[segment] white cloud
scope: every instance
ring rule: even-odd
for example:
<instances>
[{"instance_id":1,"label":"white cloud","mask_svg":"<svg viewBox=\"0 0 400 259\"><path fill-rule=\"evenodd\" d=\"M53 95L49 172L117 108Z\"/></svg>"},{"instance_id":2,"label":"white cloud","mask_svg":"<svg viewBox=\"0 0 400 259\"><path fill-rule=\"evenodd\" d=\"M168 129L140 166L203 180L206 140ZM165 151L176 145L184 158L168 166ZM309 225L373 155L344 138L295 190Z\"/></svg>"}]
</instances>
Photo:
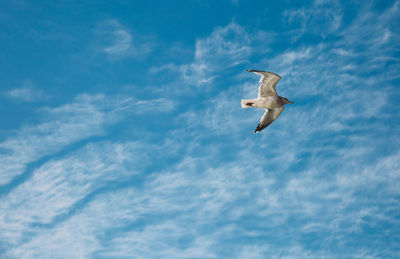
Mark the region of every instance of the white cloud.
<instances>
[{"instance_id":1,"label":"white cloud","mask_svg":"<svg viewBox=\"0 0 400 259\"><path fill-rule=\"evenodd\" d=\"M270 37L266 37L266 32L260 31L254 33L248 31L243 27L234 22L232 22L224 27L216 27L208 37L197 39L195 47L194 57L192 62L183 65L169 64L163 65L159 67L153 67L151 73L157 73L161 71L170 70L180 73L185 84L200 86L208 85L213 82L216 77L222 72L240 64L247 62L257 46L261 41L268 43ZM268 47L264 47L259 53L264 53L268 51ZM266 42L265 38L269 39Z\"/></svg>"},{"instance_id":2,"label":"white cloud","mask_svg":"<svg viewBox=\"0 0 400 259\"><path fill-rule=\"evenodd\" d=\"M107 105L105 97L101 95L92 96L86 95L81 95L72 103L55 108L50 108L42 109L46 119L42 123L32 126L26 126L20 130L15 137L11 137L0 143L0 147L7 152L0 154L1 180L2 184L9 182L16 175L21 174L27 164L51 153L56 152L62 148L74 142L91 136L104 134L103 128L109 121L118 118L113 116L115 109L119 109L124 103L124 102Z\"/></svg>"},{"instance_id":3,"label":"white cloud","mask_svg":"<svg viewBox=\"0 0 400 259\"><path fill-rule=\"evenodd\" d=\"M128 32L121 29L116 29L118 30L113 31L113 35L114 41L113 45L109 46L105 48L104 49L105 52L111 55L122 55L128 52L129 50L132 46L132 37Z\"/></svg>"},{"instance_id":4,"label":"white cloud","mask_svg":"<svg viewBox=\"0 0 400 259\"><path fill-rule=\"evenodd\" d=\"M210 171L205 174L206 180L200 180L194 171L190 176L183 172L174 173L167 172L150 178L138 192L131 188L121 189L116 192L108 192L94 197L83 210L60 222L49 230L38 227L33 236L23 238L29 241L18 246L21 239L16 239L15 235L22 234L32 221L41 222L53 218L72 205L59 201L70 197L73 201L94 187L100 187L97 181L103 181L112 171L119 172L124 170L118 166L122 163L113 164L118 167L109 169L110 163L102 163L104 157L92 158L81 160L80 152L75 155L59 161L51 162L39 169L35 174L33 181L36 185L27 184L14 191L15 199L11 199L14 207L11 211L8 207L3 208L5 217L13 220L22 229L16 228L10 229L11 222L7 222L6 232L2 231L2 235L19 242L13 244L14 249L10 250L10 255L23 257L30 254L45 256L54 253L87 256L95 252L104 256L138 254L145 256L155 256L168 255L172 257L185 257L192 256L215 257L214 253L209 251L214 242L203 235L198 236L199 227L208 225L208 221L204 217L212 221L218 219L214 212L222 213L221 209L227 206L238 197L239 193L234 190L246 188L238 182L245 179L235 168L230 175L236 181L230 182L217 172ZM173 218L160 221L140 229L125 233L124 229L135 221L144 217L151 217L152 214L165 215L178 212L178 218ZM102 243L101 232L118 228L122 233L105 245L106 251L102 252L98 244ZM186 247L172 246L168 244L172 239L177 242L186 235L194 237ZM52 187L47 190L35 190L36 186L42 186L46 183ZM93 147L88 153L97 156L101 148ZM232 231L229 227L225 233L217 233L215 237L227 235ZM47 199L48 203L38 205L35 200ZM113 152L105 152L107 159L113 159ZM100 162L100 168L95 167L93 171L85 171ZM197 198L191 198L183 193L201 195ZM77 246L81 248L75 251L65 251ZM121 173L111 177L115 179L121 179ZM197 221L199 225L193 225L189 228L190 223ZM86 243L89 247L82 247L80 243ZM69 166L59 166L59 162ZM193 177L201 181L197 184ZM61 169L55 172L54 167ZM54 190L58 190L54 198ZM39 243L46 244L38 247ZM82 150L83 154L89 150ZM35 180L43 181L41 184ZM262 181L257 183L262 186ZM200 210L201 214L196 211Z\"/></svg>"},{"instance_id":5,"label":"white cloud","mask_svg":"<svg viewBox=\"0 0 400 259\"><path fill-rule=\"evenodd\" d=\"M181 70L184 78L188 83L201 85L211 82L215 76L216 72L229 67L237 65L246 61L252 51L250 44L252 40L250 35L246 32L244 28L233 22L225 27L217 27L208 38L200 39L196 40L196 46L194 60L192 63L181 66Z\"/></svg>"},{"instance_id":6,"label":"white cloud","mask_svg":"<svg viewBox=\"0 0 400 259\"><path fill-rule=\"evenodd\" d=\"M22 87L13 89L5 93L5 95L13 99L21 101L30 102L34 102L42 100L47 98L47 96L40 90L36 88L35 87L32 83L32 82L28 80L29 81L25 81Z\"/></svg>"},{"instance_id":7,"label":"white cloud","mask_svg":"<svg viewBox=\"0 0 400 259\"><path fill-rule=\"evenodd\" d=\"M15 246L25 239L30 239L41 232L41 226L46 226L50 227L62 220L61 218L74 210L74 206L96 191L113 182L122 182L139 173L146 165L145 161L149 160L148 154L143 151L152 145L143 146L140 142L111 143L104 142L95 144L89 144L62 159L49 161L33 172L32 178L18 186L6 197L6 201L0 205L0 219L1 239L7 240L8 245ZM32 225L38 225L37 229L28 231Z\"/></svg>"},{"instance_id":8,"label":"white cloud","mask_svg":"<svg viewBox=\"0 0 400 259\"><path fill-rule=\"evenodd\" d=\"M370 5L366 5L362 11L359 12L364 15L359 15L350 26L341 31L341 36L344 38L338 44L341 48L348 49L357 49L358 58L363 65L363 74L372 74L381 69L388 72L399 69L399 60L394 54L397 50L397 44L400 40L399 34L395 32L398 26L397 18L400 14L399 1L395 1L393 5L382 12L378 13Z\"/></svg>"},{"instance_id":9,"label":"white cloud","mask_svg":"<svg viewBox=\"0 0 400 259\"><path fill-rule=\"evenodd\" d=\"M317 34L324 38L328 35L337 32L342 25L342 20L343 14L340 3L335 0L330 0L328 1L315 1L309 6L304 6L300 8L296 9L285 10L283 15L284 17L284 21L290 25L291 25L291 28L297 28L292 30L288 33L292 35L292 39L296 41L302 37L306 33L312 33Z\"/></svg>"},{"instance_id":10,"label":"white cloud","mask_svg":"<svg viewBox=\"0 0 400 259\"><path fill-rule=\"evenodd\" d=\"M148 113L149 111L166 112L173 110L176 105L175 101L170 100L163 98L158 98L160 99L143 100L139 100L135 102L135 105L139 108L135 111L138 113Z\"/></svg>"},{"instance_id":11,"label":"white cloud","mask_svg":"<svg viewBox=\"0 0 400 259\"><path fill-rule=\"evenodd\" d=\"M110 20L100 23L97 32L100 43L101 48L109 57L114 59L129 58L142 58L147 56L151 52L152 48L152 43L144 39L138 35L135 38L132 34L129 29L124 26L117 20Z\"/></svg>"},{"instance_id":12,"label":"white cloud","mask_svg":"<svg viewBox=\"0 0 400 259\"><path fill-rule=\"evenodd\" d=\"M205 157L184 157L189 160L176 165L169 171L163 171L146 178L142 186L133 185L93 195L86 205L60 222L55 221L51 228L38 227L27 232L31 222L48 222L72 207L72 205L109 181L124 179L123 175L135 173L123 167L122 160L128 161L135 156L136 165L149 160L142 157L143 153L152 154L154 148L141 143L119 144L104 143L99 145L90 145L73 155L57 161L51 161L37 170L31 182L21 186L12 193L9 200L13 207L2 204L4 218L8 219L6 231L0 233L9 240L17 240L8 255L23 257L30 255L46 256L51 254L87 257L93 256L120 257L136 254L146 257L164 256L178 258L194 257L211 258L222 257L216 245L228 242L230 237L241 236L245 242L235 250L230 251L230 256L239 255L287 256L292 257L317 255L301 245L299 236L293 236L284 244L273 241L277 231L284 236L290 236L295 232L287 222L296 216L305 234L311 234L317 231L325 233L322 241L335 240L340 233L360 231L361 225L366 223L364 219L373 215L384 218L388 213L371 207L360 200L357 193L361 191L368 193L376 188L384 188L383 197L397 195L399 191L392 183L398 182L397 166L398 154L383 159L361 171L355 170L358 166L343 162L336 177L323 177L325 170L319 166L324 160L318 158L312 161L311 168L296 175L277 173L265 169L266 160L261 161L262 167L257 167L257 151L252 147L245 149L244 159L199 171ZM335 257L341 254L352 256L362 253L366 255L375 254L372 248L367 251L318 251L320 256ZM253 244L244 240L255 236L267 241ZM246 218L255 218L250 229L244 224ZM24 239L15 239L16 234L29 233ZM115 155L118 149L125 158L120 159ZM349 212L355 205L362 209ZM83 159L81 153L90 154ZM380 176L375 172L387 172ZM45 191L42 186L50 186ZM106 238L107 233L115 233ZM49 203L38 202L45 200Z\"/></svg>"},{"instance_id":13,"label":"white cloud","mask_svg":"<svg viewBox=\"0 0 400 259\"><path fill-rule=\"evenodd\" d=\"M108 97L102 94L92 95L82 94L75 98L74 102L54 108L42 108L41 111L44 119L36 125L28 125L19 130L16 135L7 139L0 143L0 147L3 151L0 155L0 174L1 178L0 183L5 184L15 177L23 172L28 164L48 155L55 153L78 141L94 136L104 135L106 127L120 121L127 113L140 114L152 112L163 113L167 112L173 109L174 105L169 101L163 99L149 100L136 100L132 98L120 96Z\"/></svg>"}]
</instances>

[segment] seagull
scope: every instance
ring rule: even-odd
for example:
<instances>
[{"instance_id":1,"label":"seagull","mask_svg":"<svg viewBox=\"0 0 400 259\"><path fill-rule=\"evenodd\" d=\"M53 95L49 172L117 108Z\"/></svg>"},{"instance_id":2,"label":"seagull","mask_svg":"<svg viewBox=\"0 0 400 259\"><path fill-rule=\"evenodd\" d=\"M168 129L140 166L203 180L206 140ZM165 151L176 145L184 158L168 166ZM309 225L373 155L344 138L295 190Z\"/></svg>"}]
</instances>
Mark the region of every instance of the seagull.
<instances>
[{"instance_id":1,"label":"seagull","mask_svg":"<svg viewBox=\"0 0 400 259\"><path fill-rule=\"evenodd\" d=\"M260 84L258 92L258 99L242 99L241 104L242 108L250 108L250 107L267 109L266 110L253 133L257 133L265 128L271 124L275 120L276 120L284 108L284 105L290 103L294 103L286 98L277 95L276 89L276 85L281 78L280 76L272 72L269 72L257 70L246 70L246 71L255 73L261 76L260 81L259 79Z\"/></svg>"}]
</instances>

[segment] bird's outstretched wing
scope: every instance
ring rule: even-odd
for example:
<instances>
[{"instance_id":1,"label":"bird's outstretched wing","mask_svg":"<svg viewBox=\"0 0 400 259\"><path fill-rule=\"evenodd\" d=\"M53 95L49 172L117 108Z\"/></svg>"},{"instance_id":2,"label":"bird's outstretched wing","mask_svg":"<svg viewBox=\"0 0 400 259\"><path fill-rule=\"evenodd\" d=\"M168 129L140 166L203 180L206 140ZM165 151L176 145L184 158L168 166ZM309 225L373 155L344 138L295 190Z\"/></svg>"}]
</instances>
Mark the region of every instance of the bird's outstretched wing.
<instances>
[{"instance_id":1,"label":"bird's outstretched wing","mask_svg":"<svg viewBox=\"0 0 400 259\"><path fill-rule=\"evenodd\" d=\"M256 129L255 128L255 133L256 133L262 130L268 126L275 120L276 120L282 111L283 111L284 107L282 107L284 106L276 108L268 109L267 108L261 119Z\"/></svg>"},{"instance_id":2,"label":"bird's outstretched wing","mask_svg":"<svg viewBox=\"0 0 400 259\"><path fill-rule=\"evenodd\" d=\"M259 81L260 83L258 94L258 97L277 96L276 87L276 85L281 78L280 76L274 73L270 72L255 70L247 70L248 72L252 72L261 75L261 77Z\"/></svg>"}]
</instances>

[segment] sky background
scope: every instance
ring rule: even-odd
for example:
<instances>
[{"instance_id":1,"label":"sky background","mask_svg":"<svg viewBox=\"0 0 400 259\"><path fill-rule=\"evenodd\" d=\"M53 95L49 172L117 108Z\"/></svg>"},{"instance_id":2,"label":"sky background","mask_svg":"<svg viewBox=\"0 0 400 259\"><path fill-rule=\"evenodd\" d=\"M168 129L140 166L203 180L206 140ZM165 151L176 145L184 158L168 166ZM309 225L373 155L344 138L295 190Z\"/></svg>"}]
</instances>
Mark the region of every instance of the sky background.
<instances>
[{"instance_id":1,"label":"sky background","mask_svg":"<svg viewBox=\"0 0 400 259\"><path fill-rule=\"evenodd\" d=\"M46 1L0 0L0 253L3 258L399 258L400 244L400 1L352 1L326 0L304 1L173 1ZM240 99L257 97L258 77L244 69L257 69L275 72L283 76L277 87L278 94L293 101L273 124L258 134L253 133L264 110L240 108Z\"/></svg>"}]
</instances>

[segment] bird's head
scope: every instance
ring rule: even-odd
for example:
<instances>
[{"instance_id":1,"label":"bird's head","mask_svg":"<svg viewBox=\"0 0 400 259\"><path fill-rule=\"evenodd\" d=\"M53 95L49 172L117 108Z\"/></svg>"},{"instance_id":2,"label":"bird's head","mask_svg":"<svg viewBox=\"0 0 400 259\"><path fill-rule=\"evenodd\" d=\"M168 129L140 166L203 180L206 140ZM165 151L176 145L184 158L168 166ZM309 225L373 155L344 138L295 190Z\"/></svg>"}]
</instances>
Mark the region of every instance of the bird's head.
<instances>
[{"instance_id":1,"label":"bird's head","mask_svg":"<svg viewBox=\"0 0 400 259\"><path fill-rule=\"evenodd\" d=\"M293 103L295 103L291 101L286 98L283 97L282 99L284 104Z\"/></svg>"}]
</instances>

